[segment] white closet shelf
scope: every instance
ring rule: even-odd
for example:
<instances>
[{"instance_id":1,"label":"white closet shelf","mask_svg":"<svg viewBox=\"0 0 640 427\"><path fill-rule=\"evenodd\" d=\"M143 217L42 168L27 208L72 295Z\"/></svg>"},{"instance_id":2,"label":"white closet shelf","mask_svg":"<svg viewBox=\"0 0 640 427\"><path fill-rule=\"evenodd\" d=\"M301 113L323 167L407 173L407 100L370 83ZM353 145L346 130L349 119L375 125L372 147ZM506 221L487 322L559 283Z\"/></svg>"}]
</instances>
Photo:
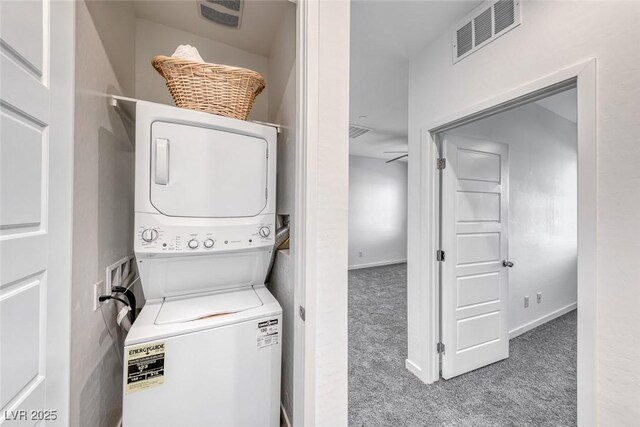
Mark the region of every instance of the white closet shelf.
<instances>
[{"instance_id":1,"label":"white closet shelf","mask_svg":"<svg viewBox=\"0 0 640 427\"><path fill-rule=\"evenodd\" d=\"M110 104L117 110L123 114L125 119L131 124L135 124L136 112L136 104L138 101L137 99L131 98L115 95L111 95L110 100Z\"/></svg>"},{"instance_id":2,"label":"white closet shelf","mask_svg":"<svg viewBox=\"0 0 640 427\"><path fill-rule=\"evenodd\" d=\"M139 100L134 98L130 98L116 95L111 95L110 100L110 104L117 110L121 113L123 117L129 124L134 125L136 117L136 104ZM277 133L281 133L281 129L280 125L276 124L253 120L249 120L249 122L270 126L276 128Z\"/></svg>"}]
</instances>

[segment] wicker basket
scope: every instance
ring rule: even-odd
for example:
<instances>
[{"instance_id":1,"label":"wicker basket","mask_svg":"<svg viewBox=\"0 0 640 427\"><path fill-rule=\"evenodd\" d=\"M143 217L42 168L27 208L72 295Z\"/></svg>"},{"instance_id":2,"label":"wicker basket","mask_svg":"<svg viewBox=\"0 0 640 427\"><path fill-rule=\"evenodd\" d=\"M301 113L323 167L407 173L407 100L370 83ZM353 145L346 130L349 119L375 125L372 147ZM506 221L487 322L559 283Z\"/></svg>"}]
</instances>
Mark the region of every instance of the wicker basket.
<instances>
[{"instance_id":1,"label":"wicker basket","mask_svg":"<svg viewBox=\"0 0 640 427\"><path fill-rule=\"evenodd\" d=\"M165 78L167 86L175 102L178 107L202 111L243 120L247 119L257 95L261 93L265 87L265 81L259 73L243 68L191 61L164 56L155 56L152 61L154 68Z\"/></svg>"}]
</instances>

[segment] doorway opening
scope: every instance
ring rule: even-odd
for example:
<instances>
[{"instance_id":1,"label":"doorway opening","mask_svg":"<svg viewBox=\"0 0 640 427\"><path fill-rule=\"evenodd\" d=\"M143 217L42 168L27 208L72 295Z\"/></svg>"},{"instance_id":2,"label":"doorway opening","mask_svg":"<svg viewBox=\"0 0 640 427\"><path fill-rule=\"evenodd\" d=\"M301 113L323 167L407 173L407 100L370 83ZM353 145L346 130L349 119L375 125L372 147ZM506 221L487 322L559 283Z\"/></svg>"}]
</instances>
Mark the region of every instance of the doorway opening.
<instances>
[{"instance_id":1,"label":"doorway opening","mask_svg":"<svg viewBox=\"0 0 640 427\"><path fill-rule=\"evenodd\" d=\"M465 424L515 424L527 419L539 425L575 425L577 417L577 210L577 92L574 83L493 114L438 133L435 140L440 165L439 210L434 220L440 224L439 245L441 249L439 301L440 308L439 341L441 380L429 385L419 381L398 362L406 348L407 317L406 265L393 265L349 272L350 377L350 420L353 424L400 423L415 419L430 425Z\"/></svg>"},{"instance_id":2,"label":"doorway opening","mask_svg":"<svg viewBox=\"0 0 640 427\"><path fill-rule=\"evenodd\" d=\"M576 89L573 87L451 129L438 134L440 223L440 339L438 347L441 378L469 382L482 380L481 393L492 390L489 407L501 401L502 419L535 419L567 425L576 424L577 290L577 114Z\"/></svg>"},{"instance_id":3,"label":"doorway opening","mask_svg":"<svg viewBox=\"0 0 640 427\"><path fill-rule=\"evenodd\" d=\"M421 245L426 253L433 251L434 259L425 261L418 275L425 282L417 282L409 278L409 295L415 295L417 291L426 297L415 304L425 312L425 321L409 317L410 331L412 323L419 336L427 337L423 353L415 352L417 342L409 336L409 354L406 367L426 384L449 382L440 380L441 336L447 329L440 320L447 310L440 304L445 292L440 286L440 269L443 263L434 256L445 238L440 229L440 212L445 209L440 197L438 161L440 154L439 147L446 138L447 132L574 88L576 95L576 161L577 189L576 193L577 207L577 307L577 342L576 371L577 385L576 394L578 423L590 423L594 421L595 343L595 229L596 221L595 149L596 145L595 104L595 60L591 59L511 90L493 99L471 107L425 126L419 154L420 168L426 179L420 183L422 203L421 212ZM511 331L513 336L520 334L555 316L550 315L532 319ZM469 329L460 331L464 335L462 344L471 344L468 349L473 349L473 339L469 340ZM443 366L443 378L456 376L455 370L449 371ZM536 307L538 289L534 295L529 295L529 303ZM465 348L454 340L454 352L464 352ZM457 248L450 255L446 260L458 260ZM563 313L559 306L554 310L557 317ZM542 275L539 271L531 273L543 277L546 272L543 268ZM444 343L445 354L453 350ZM524 296L522 293L522 310L532 310L524 307ZM563 307L567 312L573 305L567 304ZM475 369L467 364L468 371ZM485 342L493 341L485 336ZM490 363L487 355L484 363ZM543 291L542 306L545 300ZM509 262L508 258L499 260Z\"/></svg>"}]
</instances>

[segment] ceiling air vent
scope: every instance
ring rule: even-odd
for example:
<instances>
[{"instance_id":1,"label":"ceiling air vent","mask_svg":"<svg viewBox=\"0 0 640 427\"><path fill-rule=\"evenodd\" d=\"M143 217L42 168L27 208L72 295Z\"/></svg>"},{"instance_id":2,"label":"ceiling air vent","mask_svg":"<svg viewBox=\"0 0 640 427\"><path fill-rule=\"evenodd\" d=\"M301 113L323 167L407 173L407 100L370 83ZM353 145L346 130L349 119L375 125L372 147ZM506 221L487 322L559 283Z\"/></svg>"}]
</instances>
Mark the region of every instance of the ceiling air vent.
<instances>
[{"instance_id":1,"label":"ceiling air vent","mask_svg":"<svg viewBox=\"0 0 640 427\"><path fill-rule=\"evenodd\" d=\"M513 0L501 0L495 3L493 8L494 10L495 34L497 34L510 27L515 21L515 5Z\"/></svg>"},{"instance_id":2,"label":"ceiling air vent","mask_svg":"<svg viewBox=\"0 0 640 427\"><path fill-rule=\"evenodd\" d=\"M480 14L473 20L474 34L474 46L478 46L492 37L492 20L491 7Z\"/></svg>"},{"instance_id":3,"label":"ceiling air vent","mask_svg":"<svg viewBox=\"0 0 640 427\"><path fill-rule=\"evenodd\" d=\"M492 3L488 7L486 2L468 15L455 27L453 35L453 63L457 62L516 27L521 23L520 8L520 0L499 0Z\"/></svg>"},{"instance_id":4,"label":"ceiling air vent","mask_svg":"<svg viewBox=\"0 0 640 427\"><path fill-rule=\"evenodd\" d=\"M473 32L472 22L470 22L458 29L456 33L457 43L457 56L461 56L469 52L473 47L473 37L472 30Z\"/></svg>"},{"instance_id":5,"label":"ceiling air vent","mask_svg":"<svg viewBox=\"0 0 640 427\"><path fill-rule=\"evenodd\" d=\"M372 130L370 129L350 124L349 127L349 137L350 139L354 139L359 137L366 133L370 132Z\"/></svg>"},{"instance_id":6,"label":"ceiling air vent","mask_svg":"<svg viewBox=\"0 0 640 427\"><path fill-rule=\"evenodd\" d=\"M239 28L242 12L242 0L198 0L199 11L202 16L207 19L218 24L231 28Z\"/></svg>"}]
</instances>

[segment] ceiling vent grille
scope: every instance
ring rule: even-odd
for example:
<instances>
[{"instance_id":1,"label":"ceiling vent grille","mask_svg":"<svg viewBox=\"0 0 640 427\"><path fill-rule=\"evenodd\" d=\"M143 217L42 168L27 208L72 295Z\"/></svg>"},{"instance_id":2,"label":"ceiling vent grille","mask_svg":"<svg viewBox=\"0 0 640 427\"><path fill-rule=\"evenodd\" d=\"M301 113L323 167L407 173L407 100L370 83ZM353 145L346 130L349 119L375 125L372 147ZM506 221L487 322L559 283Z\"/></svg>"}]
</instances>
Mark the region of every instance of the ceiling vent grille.
<instances>
[{"instance_id":1,"label":"ceiling vent grille","mask_svg":"<svg viewBox=\"0 0 640 427\"><path fill-rule=\"evenodd\" d=\"M499 33L513 25L515 21L515 5L513 0L501 0L495 3L493 8L494 10L495 34Z\"/></svg>"},{"instance_id":2,"label":"ceiling vent grille","mask_svg":"<svg viewBox=\"0 0 640 427\"><path fill-rule=\"evenodd\" d=\"M456 26L452 36L453 50L453 64L466 57L516 27L521 23L520 9L520 0L498 0L488 7L484 4L472 12Z\"/></svg>"},{"instance_id":3,"label":"ceiling vent grille","mask_svg":"<svg viewBox=\"0 0 640 427\"><path fill-rule=\"evenodd\" d=\"M457 55L461 56L469 52L473 47L473 35L472 33L473 29L472 22L470 22L458 29L456 34L457 40Z\"/></svg>"},{"instance_id":4,"label":"ceiling vent grille","mask_svg":"<svg viewBox=\"0 0 640 427\"><path fill-rule=\"evenodd\" d=\"M349 137L350 139L354 139L359 137L371 131L371 129L366 128L350 124L349 127Z\"/></svg>"},{"instance_id":5,"label":"ceiling vent grille","mask_svg":"<svg viewBox=\"0 0 640 427\"><path fill-rule=\"evenodd\" d=\"M480 14L473 20L474 34L474 46L478 46L492 37L492 20L491 7Z\"/></svg>"},{"instance_id":6,"label":"ceiling vent grille","mask_svg":"<svg viewBox=\"0 0 640 427\"><path fill-rule=\"evenodd\" d=\"M201 15L208 20L227 27L236 29L240 27L243 1L241 0L199 0L199 10Z\"/></svg>"}]
</instances>

